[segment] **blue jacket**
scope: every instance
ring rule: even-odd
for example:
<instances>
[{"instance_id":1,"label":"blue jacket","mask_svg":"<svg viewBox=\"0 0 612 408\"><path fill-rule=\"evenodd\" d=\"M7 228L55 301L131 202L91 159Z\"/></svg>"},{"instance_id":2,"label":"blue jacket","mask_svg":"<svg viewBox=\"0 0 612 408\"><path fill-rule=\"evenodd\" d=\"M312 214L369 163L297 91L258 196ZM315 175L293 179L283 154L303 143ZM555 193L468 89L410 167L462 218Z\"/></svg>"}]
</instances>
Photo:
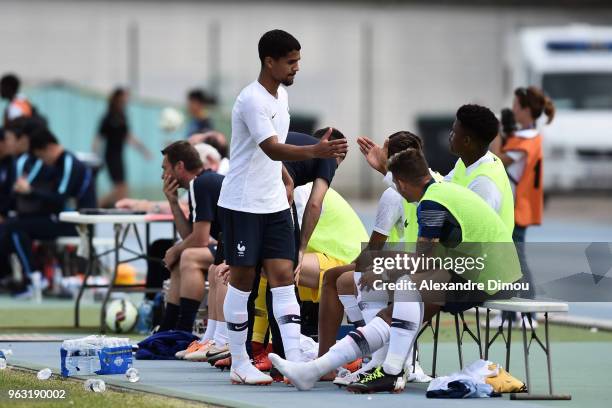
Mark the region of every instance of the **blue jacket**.
<instances>
[{"instance_id":1,"label":"blue jacket","mask_svg":"<svg viewBox=\"0 0 612 408\"><path fill-rule=\"evenodd\" d=\"M138 343L139 348L135 355L136 359L143 360L169 360L176 359L175 354L179 351L185 350L189 344L198 338L189 332L173 330L156 333Z\"/></svg>"}]
</instances>

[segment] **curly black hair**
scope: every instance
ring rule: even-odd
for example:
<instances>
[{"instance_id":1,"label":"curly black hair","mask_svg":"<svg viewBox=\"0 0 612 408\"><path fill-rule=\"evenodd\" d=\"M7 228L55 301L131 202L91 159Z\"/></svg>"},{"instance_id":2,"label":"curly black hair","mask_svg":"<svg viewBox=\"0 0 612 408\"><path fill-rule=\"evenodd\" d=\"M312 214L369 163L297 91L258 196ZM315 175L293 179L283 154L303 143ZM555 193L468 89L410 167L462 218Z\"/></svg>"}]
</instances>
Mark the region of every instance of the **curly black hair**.
<instances>
[{"instance_id":1,"label":"curly black hair","mask_svg":"<svg viewBox=\"0 0 612 408\"><path fill-rule=\"evenodd\" d=\"M498 133L499 129L499 122L494 113L486 107L474 104L467 104L462 106L457 110L456 117L464 129L466 129L470 136L479 142L480 142L481 146L488 146L494 139Z\"/></svg>"},{"instance_id":2,"label":"curly black hair","mask_svg":"<svg viewBox=\"0 0 612 408\"><path fill-rule=\"evenodd\" d=\"M332 132L330 136L330 140L346 139L343 133L337 129L336 128L332 128ZM329 128L330 127L325 127L315 131L312 136L318 139L321 139L327 132Z\"/></svg>"},{"instance_id":3,"label":"curly black hair","mask_svg":"<svg viewBox=\"0 0 612 408\"><path fill-rule=\"evenodd\" d=\"M300 51L301 45L295 37L285 31L276 29L266 32L260 39L258 45L258 52L261 63L263 64L265 57L271 57L276 60L287 55L288 54L293 51Z\"/></svg>"}]
</instances>

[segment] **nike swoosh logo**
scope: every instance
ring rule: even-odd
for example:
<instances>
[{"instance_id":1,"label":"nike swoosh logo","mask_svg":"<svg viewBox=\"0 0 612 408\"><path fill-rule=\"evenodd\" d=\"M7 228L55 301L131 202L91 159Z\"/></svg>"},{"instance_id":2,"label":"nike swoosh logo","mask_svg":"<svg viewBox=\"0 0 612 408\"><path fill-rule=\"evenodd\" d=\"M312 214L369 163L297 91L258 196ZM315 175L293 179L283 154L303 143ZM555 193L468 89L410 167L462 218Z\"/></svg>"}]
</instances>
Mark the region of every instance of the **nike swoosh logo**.
<instances>
[{"instance_id":1,"label":"nike swoosh logo","mask_svg":"<svg viewBox=\"0 0 612 408\"><path fill-rule=\"evenodd\" d=\"M299 324L301 323L301 317L297 315L285 315L277 319L279 325L292 323Z\"/></svg>"},{"instance_id":2,"label":"nike swoosh logo","mask_svg":"<svg viewBox=\"0 0 612 408\"><path fill-rule=\"evenodd\" d=\"M272 119L274 119L276 115L276 113L274 113L271 118Z\"/></svg>"},{"instance_id":3,"label":"nike swoosh logo","mask_svg":"<svg viewBox=\"0 0 612 408\"><path fill-rule=\"evenodd\" d=\"M240 325L236 325L235 327L236 331L241 331L247 328L248 324L248 322Z\"/></svg>"}]
</instances>

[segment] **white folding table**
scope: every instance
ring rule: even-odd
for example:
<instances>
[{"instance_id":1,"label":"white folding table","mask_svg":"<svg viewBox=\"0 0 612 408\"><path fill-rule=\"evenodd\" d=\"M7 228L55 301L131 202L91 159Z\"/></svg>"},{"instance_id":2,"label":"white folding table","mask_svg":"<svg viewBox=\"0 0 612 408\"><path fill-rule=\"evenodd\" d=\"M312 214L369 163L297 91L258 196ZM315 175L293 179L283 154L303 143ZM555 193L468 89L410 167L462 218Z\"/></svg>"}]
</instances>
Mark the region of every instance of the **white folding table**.
<instances>
[{"instance_id":1,"label":"white folding table","mask_svg":"<svg viewBox=\"0 0 612 408\"><path fill-rule=\"evenodd\" d=\"M81 237L86 243L88 262L83 282L79 290L75 305L75 328L80 326L80 302L85 289L94 288L108 288L103 301L100 317L100 332L105 334L106 328L105 321L107 304L112 292L137 292L146 293L159 291L159 288L148 288L143 284L126 284L118 285L115 283L119 263L134 261L140 259L152 260L162 262L159 258L150 257L147 252L150 238L150 224L154 222L173 222L172 214L84 214L74 211L60 213L59 218L62 222L77 224L77 229ZM112 276L108 285L88 284L88 279L92 274L98 258L110 253L114 252L114 264ZM112 224L114 233L114 248L97 255L93 245L94 231L94 226L100 224ZM138 244L138 251L125 247L125 241L131 229L134 234ZM145 244L144 247L137 226L139 224L145 224ZM120 250L130 253L132 257L120 260Z\"/></svg>"}]
</instances>

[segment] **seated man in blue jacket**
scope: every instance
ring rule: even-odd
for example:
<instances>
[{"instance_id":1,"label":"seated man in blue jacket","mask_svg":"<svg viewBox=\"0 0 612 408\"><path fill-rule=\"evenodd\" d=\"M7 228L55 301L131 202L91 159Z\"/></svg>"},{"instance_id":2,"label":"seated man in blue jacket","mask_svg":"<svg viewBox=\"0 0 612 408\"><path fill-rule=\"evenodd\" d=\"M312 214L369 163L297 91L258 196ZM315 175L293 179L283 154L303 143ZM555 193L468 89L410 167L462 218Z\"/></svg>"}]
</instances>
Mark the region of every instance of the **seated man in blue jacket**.
<instances>
[{"instance_id":1,"label":"seated man in blue jacket","mask_svg":"<svg viewBox=\"0 0 612 408\"><path fill-rule=\"evenodd\" d=\"M25 214L20 214L16 217L7 221L5 227L5 234L0 250L0 256L6 256L11 253L16 254L20 262L24 279L25 290L24 295L31 294L30 281L29 277L34 270L32 263L32 240L52 240L60 236L69 236L77 234L74 224L59 222L58 214L68 208L90 208L96 206L95 189L93 171L62 146L49 129L39 129L30 136L30 153L42 161L49 171L44 183L34 185L25 177L19 177L16 181L13 189L17 199L32 200L38 203L36 210Z\"/></svg>"}]
</instances>

